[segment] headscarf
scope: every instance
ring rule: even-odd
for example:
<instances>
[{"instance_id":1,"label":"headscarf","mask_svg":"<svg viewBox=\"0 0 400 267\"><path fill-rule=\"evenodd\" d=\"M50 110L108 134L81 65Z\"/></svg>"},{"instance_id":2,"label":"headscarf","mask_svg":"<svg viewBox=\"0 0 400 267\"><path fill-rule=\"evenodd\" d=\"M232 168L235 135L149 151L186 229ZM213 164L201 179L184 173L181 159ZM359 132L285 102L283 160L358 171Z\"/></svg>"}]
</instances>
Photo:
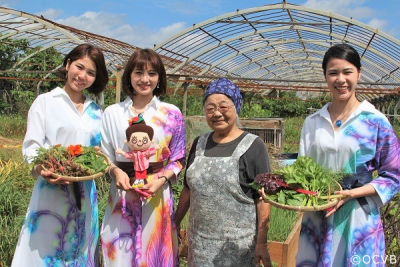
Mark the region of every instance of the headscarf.
<instances>
[{"instance_id":1,"label":"headscarf","mask_svg":"<svg viewBox=\"0 0 400 267\"><path fill-rule=\"evenodd\" d=\"M230 98L233 102L238 113L240 112L242 101L242 96L241 96L239 87L234 84L233 82L228 79L224 78L220 78L212 82L207 86L203 99L203 104L204 104L208 96L212 94L224 94Z\"/></svg>"}]
</instances>

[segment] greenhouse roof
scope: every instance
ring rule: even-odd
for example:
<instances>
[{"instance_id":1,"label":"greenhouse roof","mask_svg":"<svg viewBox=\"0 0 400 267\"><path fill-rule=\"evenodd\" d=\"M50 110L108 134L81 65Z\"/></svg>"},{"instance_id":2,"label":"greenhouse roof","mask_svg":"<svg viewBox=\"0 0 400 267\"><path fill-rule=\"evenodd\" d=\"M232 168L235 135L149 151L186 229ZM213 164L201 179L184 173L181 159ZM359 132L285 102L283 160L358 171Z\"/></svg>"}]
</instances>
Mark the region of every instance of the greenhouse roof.
<instances>
[{"instance_id":1,"label":"greenhouse roof","mask_svg":"<svg viewBox=\"0 0 400 267\"><path fill-rule=\"evenodd\" d=\"M266 94L276 90L286 90L320 92L327 91L321 67L322 59L326 50L333 44L348 43L358 51L362 60L362 74L359 85L359 97L363 99L372 99L384 94L399 95L400 87L400 41L390 35L347 17L315 9L289 4L285 2L282 3L241 10L225 14L197 24L154 46L154 50L162 56L170 79L178 79L182 82L187 81L204 85L218 77L227 77L238 83L243 91ZM19 11L0 7L0 40L4 42L6 38L29 40L29 46L38 50L14 64L15 69L21 63L36 53L52 47L64 54L80 43L89 43L99 46L104 52L109 70L115 74L116 66L123 65L137 47L120 41L59 24L44 18Z\"/></svg>"}]
</instances>

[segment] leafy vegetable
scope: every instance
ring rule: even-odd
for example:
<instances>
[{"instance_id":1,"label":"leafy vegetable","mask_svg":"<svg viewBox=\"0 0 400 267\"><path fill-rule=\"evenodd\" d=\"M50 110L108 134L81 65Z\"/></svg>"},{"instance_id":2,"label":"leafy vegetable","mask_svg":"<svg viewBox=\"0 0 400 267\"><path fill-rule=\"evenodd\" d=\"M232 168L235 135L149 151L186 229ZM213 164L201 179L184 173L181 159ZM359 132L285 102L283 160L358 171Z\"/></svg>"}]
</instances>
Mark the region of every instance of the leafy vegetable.
<instances>
[{"instance_id":1,"label":"leafy vegetable","mask_svg":"<svg viewBox=\"0 0 400 267\"><path fill-rule=\"evenodd\" d=\"M107 164L102 156L98 155L94 148L78 145L71 145L66 148L58 144L47 149L43 148L38 148L38 155L33 160L31 164L34 165L42 164L44 167L52 172L60 175L78 177L86 176L105 171L107 167Z\"/></svg>"},{"instance_id":2,"label":"leafy vegetable","mask_svg":"<svg viewBox=\"0 0 400 267\"><path fill-rule=\"evenodd\" d=\"M322 196L329 196L334 193L335 190L339 190L336 183L345 177L344 173L338 172L334 172L329 169L325 169L309 157L301 156L291 165L288 165L271 173L258 174L253 183L249 184L256 189L264 188L264 192L269 195L268 198L282 204L293 206L313 206L315 207L327 203L328 200Z\"/></svg>"}]
</instances>

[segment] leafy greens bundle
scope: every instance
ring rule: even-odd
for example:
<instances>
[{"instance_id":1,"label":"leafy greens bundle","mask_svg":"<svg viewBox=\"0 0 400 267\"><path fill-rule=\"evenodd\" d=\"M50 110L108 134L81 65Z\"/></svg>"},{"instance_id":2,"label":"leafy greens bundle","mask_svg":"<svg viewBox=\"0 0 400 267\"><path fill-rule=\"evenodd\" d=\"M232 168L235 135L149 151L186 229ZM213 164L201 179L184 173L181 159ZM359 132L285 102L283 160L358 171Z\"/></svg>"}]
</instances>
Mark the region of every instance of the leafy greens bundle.
<instances>
[{"instance_id":1,"label":"leafy greens bundle","mask_svg":"<svg viewBox=\"0 0 400 267\"><path fill-rule=\"evenodd\" d=\"M78 145L71 145L67 147L64 147L60 145L55 145L47 149L43 148L39 148L37 151L38 153L31 163L33 166L41 164L43 167L56 174L67 176L76 177L89 176L106 170L107 164L103 156L99 155L93 147L90 147Z\"/></svg>"},{"instance_id":2,"label":"leafy greens bundle","mask_svg":"<svg viewBox=\"0 0 400 267\"><path fill-rule=\"evenodd\" d=\"M277 170L272 173L264 173L256 176L254 182L250 184L253 188L258 189L264 188L264 192L268 194L268 199L272 200L281 204L292 206L314 207L326 204L330 197L335 191L340 189L338 182L344 178L345 174L341 172L335 172L325 169L310 158L305 156L301 156L291 165L286 166Z\"/></svg>"}]
</instances>

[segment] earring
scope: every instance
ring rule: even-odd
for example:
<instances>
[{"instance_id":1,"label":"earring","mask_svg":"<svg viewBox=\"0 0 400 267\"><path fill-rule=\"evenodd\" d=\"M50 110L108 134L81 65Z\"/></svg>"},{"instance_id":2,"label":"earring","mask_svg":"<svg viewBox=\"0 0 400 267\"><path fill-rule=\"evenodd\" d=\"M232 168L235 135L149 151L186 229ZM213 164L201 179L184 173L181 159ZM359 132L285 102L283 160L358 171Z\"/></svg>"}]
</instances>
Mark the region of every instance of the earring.
<instances>
[{"instance_id":1,"label":"earring","mask_svg":"<svg viewBox=\"0 0 400 267\"><path fill-rule=\"evenodd\" d=\"M159 83L158 81L156 88L159 88Z\"/></svg>"},{"instance_id":2,"label":"earring","mask_svg":"<svg viewBox=\"0 0 400 267\"><path fill-rule=\"evenodd\" d=\"M68 72L66 72L65 75L65 79L68 79Z\"/></svg>"}]
</instances>

